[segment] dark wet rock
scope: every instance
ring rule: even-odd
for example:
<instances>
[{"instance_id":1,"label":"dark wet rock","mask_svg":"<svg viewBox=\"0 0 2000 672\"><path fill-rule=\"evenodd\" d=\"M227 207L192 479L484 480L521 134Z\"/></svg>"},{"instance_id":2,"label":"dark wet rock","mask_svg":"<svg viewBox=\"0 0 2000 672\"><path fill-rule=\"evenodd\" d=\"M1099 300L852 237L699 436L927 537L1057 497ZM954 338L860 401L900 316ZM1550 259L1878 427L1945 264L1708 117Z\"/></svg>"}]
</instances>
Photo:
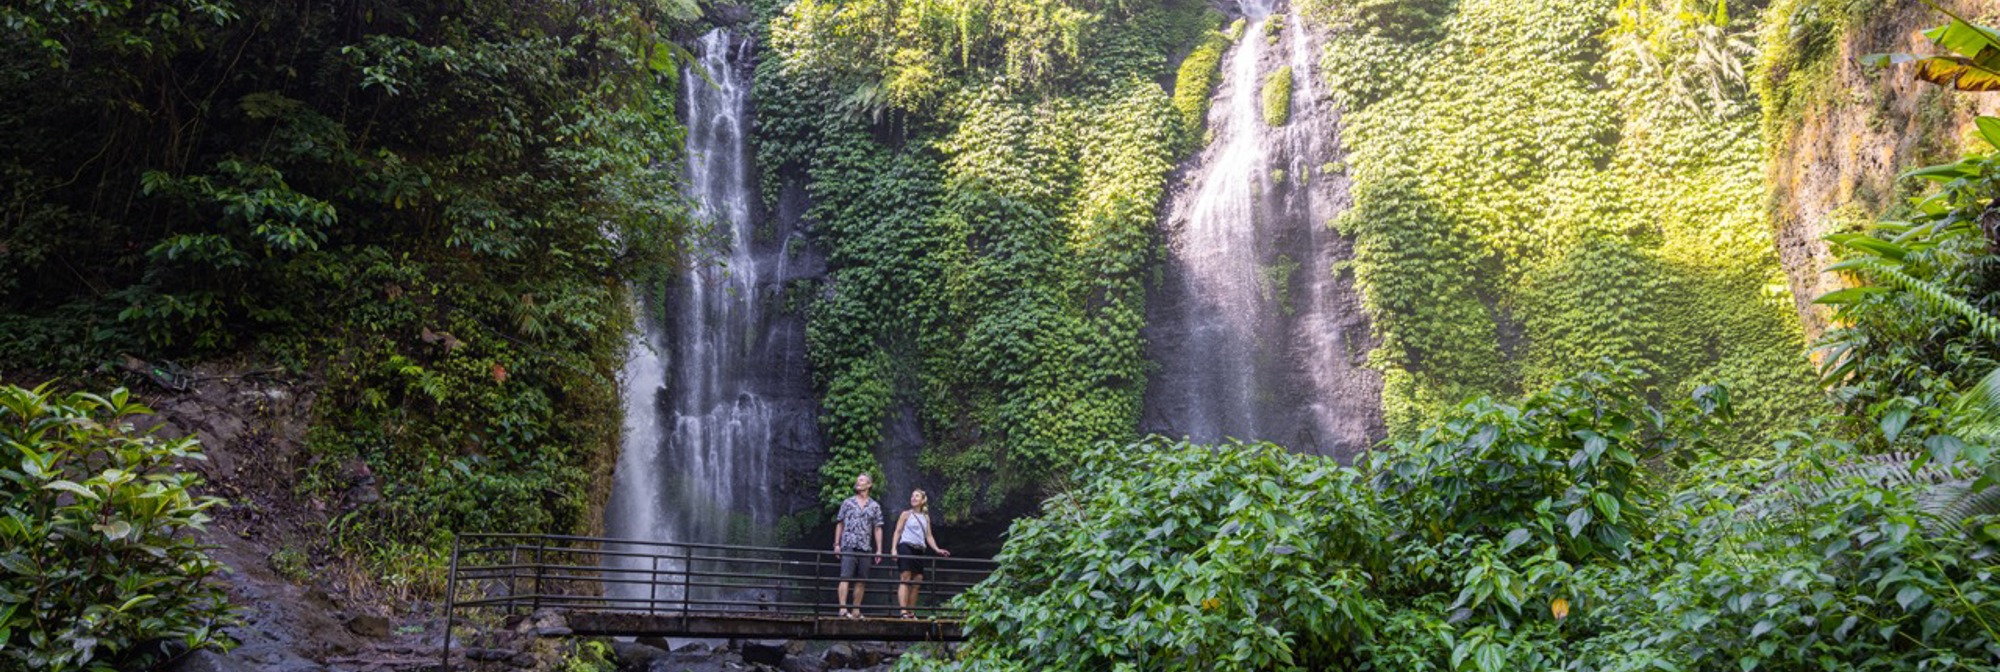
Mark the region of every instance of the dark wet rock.
<instances>
[{"instance_id":1,"label":"dark wet rock","mask_svg":"<svg viewBox=\"0 0 2000 672\"><path fill-rule=\"evenodd\" d=\"M718 26L732 26L749 22L752 18L751 7L747 4L714 3L709 5L703 18Z\"/></svg>"},{"instance_id":2,"label":"dark wet rock","mask_svg":"<svg viewBox=\"0 0 2000 672\"><path fill-rule=\"evenodd\" d=\"M855 654L851 646L843 643L830 646L822 655L822 661L827 669L846 669L850 667L855 659Z\"/></svg>"},{"instance_id":3,"label":"dark wet rock","mask_svg":"<svg viewBox=\"0 0 2000 672\"><path fill-rule=\"evenodd\" d=\"M388 618L370 614L360 614L348 619L344 625L351 632L364 637L377 638L388 637L391 633L391 624Z\"/></svg>"},{"instance_id":4,"label":"dark wet rock","mask_svg":"<svg viewBox=\"0 0 2000 672\"><path fill-rule=\"evenodd\" d=\"M465 657L470 660L481 661L503 661L511 658L517 653L511 650L492 648L471 648L466 650Z\"/></svg>"},{"instance_id":5,"label":"dark wet rock","mask_svg":"<svg viewBox=\"0 0 2000 672\"><path fill-rule=\"evenodd\" d=\"M790 653L788 649L789 643L781 640L748 640L742 642L740 651L745 662L776 666L782 663Z\"/></svg>"},{"instance_id":6,"label":"dark wet rock","mask_svg":"<svg viewBox=\"0 0 2000 672\"><path fill-rule=\"evenodd\" d=\"M618 669L625 672L641 672L651 669L656 661L667 659L668 653L660 648L639 643L614 640L610 643L618 664Z\"/></svg>"},{"instance_id":7,"label":"dark wet rock","mask_svg":"<svg viewBox=\"0 0 2000 672\"><path fill-rule=\"evenodd\" d=\"M710 651L711 647L707 644L700 642L691 642L680 647L671 649L676 653L697 654L706 653ZM660 644L654 644L664 649L669 648L666 643L666 640L658 638L652 638L660 642ZM646 642L643 638L640 642Z\"/></svg>"},{"instance_id":8,"label":"dark wet rock","mask_svg":"<svg viewBox=\"0 0 2000 672\"><path fill-rule=\"evenodd\" d=\"M520 652L510 657L506 660L507 664L515 668L530 669L536 668L538 663L536 657L529 653L525 652Z\"/></svg>"},{"instance_id":9,"label":"dark wet rock","mask_svg":"<svg viewBox=\"0 0 2000 672\"><path fill-rule=\"evenodd\" d=\"M827 669L827 665L819 659L805 656L789 656L778 666L781 672L823 672Z\"/></svg>"},{"instance_id":10,"label":"dark wet rock","mask_svg":"<svg viewBox=\"0 0 2000 672\"><path fill-rule=\"evenodd\" d=\"M886 644L881 642L860 642L852 645L853 655L851 667L864 668L876 666L893 657L895 652Z\"/></svg>"},{"instance_id":11,"label":"dark wet rock","mask_svg":"<svg viewBox=\"0 0 2000 672\"><path fill-rule=\"evenodd\" d=\"M204 649L185 655L166 668L168 672L252 672L255 668L242 660L209 650Z\"/></svg>"}]
</instances>

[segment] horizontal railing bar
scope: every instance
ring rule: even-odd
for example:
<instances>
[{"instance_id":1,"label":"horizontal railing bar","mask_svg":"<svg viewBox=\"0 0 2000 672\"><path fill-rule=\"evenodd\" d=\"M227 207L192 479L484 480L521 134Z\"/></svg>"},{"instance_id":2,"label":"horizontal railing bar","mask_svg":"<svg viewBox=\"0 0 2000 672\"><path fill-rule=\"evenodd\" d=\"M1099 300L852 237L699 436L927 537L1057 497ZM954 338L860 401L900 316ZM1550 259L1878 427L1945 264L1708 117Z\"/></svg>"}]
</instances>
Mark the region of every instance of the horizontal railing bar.
<instances>
[{"instance_id":1,"label":"horizontal railing bar","mask_svg":"<svg viewBox=\"0 0 2000 672\"><path fill-rule=\"evenodd\" d=\"M767 579L773 577L697 573L689 574L660 572L661 580L629 578L607 578L549 570L559 570L564 568L545 568L541 575L543 581L568 581L581 584L626 585L657 585L670 588L685 585L700 587L729 588L767 588L781 590L831 590L837 588L838 583L857 583L867 585L904 585L908 583L898 578L864 578L842 579L835 577L799 577L799 581L785 582L755 581L751 579ZM935 581L924 580L918 583L928 592L935 594L974 587L977 583ZM685 576L704 576L708 578L734 578L747 580L739 583L670 580ZM504 573L494 578L505 578Z\"/></svg>"},{"instance_id":2,"label":"horizontal railing bar","mask_svg":"<svg viewBox=\"0 0 2000 672\"><path fill-rule=\"evenodd\" d=\"M656 570L645 568L612 568L590 565L559 565L543 563L516 563L512 564L461 567L457 573L463 578L502 578L508 576L507 572L543 570L581 570L589 573L576 576L597 580L614 581L610 578L598 579L594 577L610 575L638 575L667 577L690 576L724 576L751 579L807 580L815 579L839 581L844 580L832 574L816 577L795 573L748 573L664 568ZM871 574L886 570L896 573L896 567L878 566L866 570ZM941 579L925 579L925 584L950 583ZM975 585L979 581L971 581L964 585Z\"/></svg>"},{"instance_id":3,"label":"horizontal railing bar","mask_svg":"<svg viewBox=\"0 0 2000 672\"><path fill-rule=\"evenodd\" d=\"M545 606L575 605L598 606L633 605L637 608L665 612L686 612L692 614L743 614L810 615L798 612L773 609L734 609L707 611L693 611L680 608L681 603L677 601L658 601L641 598L584 597L557 594L524 594L459 602L455 608L468 608L520 603L537 602ZM775 607L808 607L827 606L822 603L800 602L776 602L759 604ZM943 612L956 612L960 610L942 605L912 607L910 611ZM741 605L741 602L725 600L694 600L688 605ZM893 606L885 604L862 604L864 608Z\"/></svg>"},{"instance_id":4,"label":"horizontal railing bar","mask_svg":"<svg viewBox=\"0 0 2000 672\"><path fill-rule=\"evenodd\" d=\"M694 616L727 616L731 614L767 614L771 616L811 616L817 612L799 612L795 610L705 610L683 610L674 606L659 606L653 609L647 600L579 600L573 596L553 596L549 594L522 594L509 598L492 598L460 602L456 608L489 608L493 606L509 606L513 604L541 604L550 608L559 608L563 606L592 606L606 610L633 610L637 612L669 612ZM915 606L907 612L959 612L945 606ZM892 604L862 604L862 608L901 608ZM790 602L789 606L814 606L814 602Z\"/></svg>"},{"instance_id":5,"label":"horizontal railing bar","mask_svg":"<svg viewBox=\"0 0 2000 672\"><path fill-rule=\"evenodd\" d=\"M679 574L682 569L666 568L657 570L644 566L623 566L593 563L553 563L544 561L539 563L531 562L518 562L482 565L463 563L457 572L461 575L476 575L482 573L556 567L586 568L597 572L617 574ZM694 564L730 564L775 565L774 569L795 571L737 572L747 576L765 576L782 577L805 573L816 568L838 570L837 563L812 563L796 561L746 559L696 558ZM982 579L991 573L975 569L934 567L927 569L927 573L940 574L947 573L979 575ZM867 570L896 569L893 559L883 555L885 562L872 564ZM649 556L626 556L682 562L685 558Z\"/></svg>"},{"instance_id":6,"label":"horizontal railing bar","mask_svg":"<svg viewBox=\"0 0 2000 672\"><path fill-rule=\"evenodd\" d=\"M668 569L654 571L642 570L618 570L615 574L638 574L665 578L682 577L738 578L748 580L760 580L778 585L791 585L847 581L854 580L831 576L815 577L787 574L750 574L733 572ZM587 570L588 573L564 574L559 576L577 580L603 582L628 582L633 580L600 577L600 568L584 566L535 564L500 566L504 570L542 570L544 578L557 575L546 572L569 570ZM978 582L957 582L929 579L920 582L926 585L961 585L969 587ZM902 583L900 578L884 579L867 579L892 581ZM648 580L639 583L662 583ZM884 567L876 569L892 569Z\"/></svg>"},{"instance_id":7,"label":"horizontal railing bar","mask_svg":"<svg viewBox=\"0 0 2000 672\"><path fill-rule=\"evenodd\" d=\"M575 535L512 533L466 533L459 536L465 539L546 540L639 546L749 551L767 553L808 553L837 554L831 551L820 551L691 542L675 542L579 536ZM941 560L998 564L990 559L945 557L939 556ZM849 555L871 555L867 553L840 552ZM551 549L544 544L540 546L545 553ZM588 552L601 552L596 549Z\"/></svg>"},{"instance_id":8,"label":"horizontal railing bar","mask_svg":"<svg viewBox=\"0 0 2000 672\"><path fill-rule=\"evenodd\" d=\"M814 560L771 558L754 558L702 555L666 555L616 551L590 550L578 550L556 547L540 547L542 555L569 553L596 556L593 563L546 563L542 564L570 564L595 566L605 558L628 558L668 560L690 562L717 562L804 567L818 565L824 567L837 566L838 560L819 559L832 554L828 552L794 552L799 554L816 555ZM939 571L977 572L990 570L992 561L987 560L951 558L935 556L920 556L923 562L939 564ZM879 557L890 563L899 560L900 556L885 554L856 554L847 554L867 558ZM532 546L495 549L495 554L499 551L537 550ZM969 564L977 566L965 567L948 567L954 564ZM497 565L472 565L465 568L492 567ZM461 559L474 553L466 551L460 551Z\"/></svg>"}]
</instances>

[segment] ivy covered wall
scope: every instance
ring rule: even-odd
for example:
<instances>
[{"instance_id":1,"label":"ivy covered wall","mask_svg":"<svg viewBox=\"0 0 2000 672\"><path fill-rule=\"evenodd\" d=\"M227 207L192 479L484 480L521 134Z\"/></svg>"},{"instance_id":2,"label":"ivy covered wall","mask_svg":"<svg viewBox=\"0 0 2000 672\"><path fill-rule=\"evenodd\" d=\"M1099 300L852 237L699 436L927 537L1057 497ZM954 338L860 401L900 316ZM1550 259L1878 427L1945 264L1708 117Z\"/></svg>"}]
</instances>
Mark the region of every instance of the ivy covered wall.
<instances>
[{"instance_id":1,"label":"ivy covered wall","mask_svg":"<svg viewBox=\"0 0 2000 672\"><path fill-rule=\"evenodd\" d=\"M829 255L829 276L812 295L808 339L830 452L823 495L833 502L858 471L882 472L877 456L892 421L914 414L922 441L918 467L947 485L939 509L952 517L996 507L1010 494L1036 491L1083 446L1132 438L1148 369L1139 335L1155 214L1177 151L1192 134L1160 81L1174 75L1172 60L1219 26L1219 16L1188 0L1155 3L1039 2L956 3L802 0L764 10L769 37L757 72L758 150L766 190L774 196L787 179L805 184L818 241ZM883 485L896 494L918 484L890 482Z\"/></svg>"},{"instance_id":2,"label":"ivy covered wall","mask_svg":"<svg viewBox=\"0 0 2000 672\"><path fill-rule=\"evenodd\" d=\"M1333 224L1356 241L1355 275L1382 341L1374 360L1385 372L1384 405L1392 435L1406 434L1439 409L1473 395L1539 389L1603 357L1628 360L1659 374L1656 391L1681 396L1702 383L1725 382L1738 394L1744 438L1804 416L1815 401L1801 330L1764 221L1758 108L1744 73L1755 54L1755 14L1713 0L1426 0L1319 0L1309 16L1334 31L1322 65L1339 103L1348 111L1343 138L1351 150L1354 208Z\"/></svg>"},{"instance_id":3,"label":"ivy covered wall","mask_svg":"<svg viewBox=\"0 0 2000 672\"><path fill-rule=\"evenodd\" d=\"M1356 240L1354 272L1382 339L1375 362L1384 369L1384 406L1392 434L1405 434L1438 409L1473 395L1536 390L1599 358L1621 358L1659 373L1660 393L1685 394L1700 383L1727 382L1742 396L1742 427L1759 428L1802 415L1814 398L1800 330L1762 218L1757 113L1741 68L1754 50L1751 16L1732 16L1717 2L1618 2L1587 0L1383 2L1379 0L1330 0L1313 4L1312 17L1335 30L1323 64L1345 116L1355 206L1333 225Z\"/></svg>"}]
</instances>

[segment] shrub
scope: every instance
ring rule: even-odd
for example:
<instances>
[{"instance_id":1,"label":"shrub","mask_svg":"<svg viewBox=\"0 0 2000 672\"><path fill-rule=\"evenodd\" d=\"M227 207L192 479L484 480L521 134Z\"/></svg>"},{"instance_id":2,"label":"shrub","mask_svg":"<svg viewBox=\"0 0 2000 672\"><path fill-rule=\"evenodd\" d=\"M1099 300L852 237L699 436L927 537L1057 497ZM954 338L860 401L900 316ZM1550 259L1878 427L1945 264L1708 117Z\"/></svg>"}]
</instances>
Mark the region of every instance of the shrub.
<instances>
[{"instance_id":1,"label":"shrub","mask_svg":"<svg viewBox=\"0 0 2000 672\"><path fill-rule=\"evenodd\" d=\"M1205 128L1205 122L1213 90L1219 78L1219 70L1223 54L1230 44L1229 38L1216 31L1206 32L1200 42L1182 63L1177 73L1172 105L1178 111L1190 138L1197 137L1200 130Z\"/></svg>"},{"instance_id":2,"label":"shrub","mask_svg":"<svg viewBox=\"0 0 2000 672\"><path fill-rule=\"evenodd\" d=\"M189 533L202 529L208 518L204 512L221 500L192 494L199 476L179 468L179 460L204 459L195 438L161 439L133 427L132 418L152 413L121 389L104 396L84 393L56 394L43 386L33 390L0 385L0 441L10 446L0 464L0 568L0 667L58 671L132 669L138 662L179 647L194 648L217 645L216 627L228 621L228 607L221 588L207 579L220 568Z\"/></svg>"},{"instance_id":3,"label":"shrub","mask_svg":"<svg viewBox=\"0 0 2000 672\"><path fill-rule=\"evenodd\" d=\"M1291 68L1284 65L1266 77L1262 89L1263 118L1267 125L1277 127L1285 125L1289 119L1293 85Z\"/></svg>"},{"instance_id":4,"label":"shrub","mask_svg":"<svg viewBox=\"0 0 2000 672\"><path fill-rule=\"evenodd\" d=\"M966 651L975 660L1015 662L1027 669L1109 669L1118 661L1160 670L1260 669L1283 666L1337 669L1325 654L1370 631L1384 606L1367 597L1369 579L1383 570L1377 543L1387 528L1359 475L1328 460L1291 454L1268 444L1207 447L1152 439L1126 448L1102 446L1084 455L1079 489L1050 498L1041 517L1021 520L1010 530L998 573L964 597L973 644Z\"/></svg>"},{"instance_id":5,"label":"shrub","mask_svg":"<svg viewBox=\"0 0 2000 672\"><path fill-rule=\"evenodd\" d=\"M1995 497L1969 489L1973 476L1995 467L1987 453L1943 467L1909 456L1858 458L1853 443L1792 433L1760 459L1727 458L1711 437L1730 417L1728 394L1710 387L1668 406L1650 403L1646 376L1615 365L1513 403L1476 399L1357 469L1263 445L1194 446L1153 441L1090 452L1071 491L1049 499L1041 516L1016 522L994 577L960 598L969 615L965 659L950 665L908 656L904 669L1134 669L1579 670L1993 670L2000 596L1990 589L2000 534ZM1670 489L1665 463L1689 461Z\"/></svg>"}]
</instances>

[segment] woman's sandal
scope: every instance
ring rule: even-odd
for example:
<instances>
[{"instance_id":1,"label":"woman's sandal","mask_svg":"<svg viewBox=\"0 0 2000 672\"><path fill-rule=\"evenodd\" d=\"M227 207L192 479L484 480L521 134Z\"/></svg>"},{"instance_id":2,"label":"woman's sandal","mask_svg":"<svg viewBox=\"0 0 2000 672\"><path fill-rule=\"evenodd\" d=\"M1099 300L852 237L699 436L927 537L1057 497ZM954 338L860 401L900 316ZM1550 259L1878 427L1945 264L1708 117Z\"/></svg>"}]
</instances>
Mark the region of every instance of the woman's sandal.
<instances>
[{"instance_id":1,"label":"woman's sandal","mask_svg":"<svg viewBox=\"0 0 2000 672\"><path fill-rule=\"evenodd\" d=\"M901 612L901 618L908 620L912 620L916 618L914 614L910 611L906 610Z\"/></svg>"}]
</instances>

